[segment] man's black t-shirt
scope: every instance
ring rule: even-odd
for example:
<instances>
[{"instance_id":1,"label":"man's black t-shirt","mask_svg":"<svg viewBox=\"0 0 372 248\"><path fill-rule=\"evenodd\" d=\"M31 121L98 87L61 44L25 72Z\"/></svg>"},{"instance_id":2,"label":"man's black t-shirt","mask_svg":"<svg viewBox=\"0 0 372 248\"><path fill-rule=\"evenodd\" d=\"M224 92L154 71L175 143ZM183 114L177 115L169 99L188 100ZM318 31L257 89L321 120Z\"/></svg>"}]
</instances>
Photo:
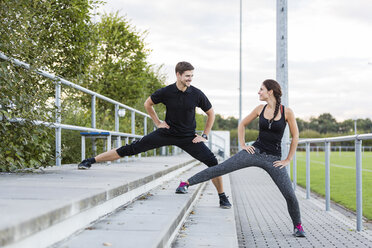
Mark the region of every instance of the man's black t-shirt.
<instances>
[{"instance_id":1,"label":"man's black t-shirt","mask_svg":"<svg viewBox=\"0 0 372 248\"><path fill-rule=\"evenodd\" d=\"M185 92L180 91L175 83L160 89L151 95L151 99L155 104L162 103L166 106L166 115L165 119L166 123L170 126L170 130L163 130L171 134L177 136L194 136L195 134L196 123L195 118L195 108L199 107L205 112L209 110L212 106L208 99L203 92L195 87L191 86L187 88Z\"/></svg>"}]
</instances>

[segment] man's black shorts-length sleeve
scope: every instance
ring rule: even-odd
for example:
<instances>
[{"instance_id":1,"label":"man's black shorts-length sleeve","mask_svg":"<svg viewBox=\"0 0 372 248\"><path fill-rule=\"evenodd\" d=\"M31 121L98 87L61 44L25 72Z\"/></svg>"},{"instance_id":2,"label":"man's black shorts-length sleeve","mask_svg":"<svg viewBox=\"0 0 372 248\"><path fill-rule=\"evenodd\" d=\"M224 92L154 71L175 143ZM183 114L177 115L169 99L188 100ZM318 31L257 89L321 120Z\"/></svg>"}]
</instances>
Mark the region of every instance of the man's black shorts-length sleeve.
<instances>
[{"instance_id":1,"label":"man's black shorts-length sleeve","mask_svg":"<svg viewBox=\"0 0 372 248\"><path fill-rule=\"evenodd\" d=\"M164 103L164 96L165 88L161 88L154 92L151 96L151 100L152 100L154 104L163 103Z\"/></svg>"},{"instance_id":2,"label":"man's black shorts-length sleeve","mask_svg":"<svg viewBox=\"0 0 372 248\"><path fill-rule=\"evenodd\" d=\"M210 102L206 96L203 92L199 90L199 96L198 107L199 107L205 112L207 112L210 108L211 110L212 106Z\"/></svg>"}]
</instances>

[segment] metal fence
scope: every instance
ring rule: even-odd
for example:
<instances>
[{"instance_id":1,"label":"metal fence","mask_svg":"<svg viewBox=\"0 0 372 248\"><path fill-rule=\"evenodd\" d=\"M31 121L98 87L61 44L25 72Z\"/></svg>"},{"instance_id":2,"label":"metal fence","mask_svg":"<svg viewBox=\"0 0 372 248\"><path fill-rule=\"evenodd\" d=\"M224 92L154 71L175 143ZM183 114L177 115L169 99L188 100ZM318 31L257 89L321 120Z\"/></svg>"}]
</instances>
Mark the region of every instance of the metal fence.
<instances>
[{"instance_id":1,"label":"metal fence","mask_svg":"<svg viewBox=\"0 0 372 248\"><path fill-rule=\"evenodd\" d=\"M67 80L42 70L35 69L31 69L30 65L17 59L11 58L0 52L0 58L7 61L11 62L16 65L32 71L42 76L52 80L55 85L55 105L57 109L56 112L56 123L51 123L34 120L34 125L44 125L50 127L55 128L56 166L61 165L61 129L94 132L109 132L107 139L107 149L111 147L111 136L116 137L116 146L121 147L121 140L123 137L128 145L130 137L132 140L142 138L144 136L136 134L135 123L136 114L143 118L144 135L147 135L147 118L151 118L149 115L140 111L95 92L73 83ZM62 85L73 88L74 88L91 96L91 128L79 126L69 125L61 123L61 89ZM114 105L115 107L115 130L104 130L96 128L96 102L97 98L101 99ZM131 133L127 133L119 132L119 116L123 109L131 113ZM172 154L176 154L180 152L180 150L174 147ZM10 121L22 122L24 120L17 118ZM210 138L214 136L212 131ZM208 146L212 147L211 141ZM84 146L83 138L82 140L82 145ZM85 154L82 154L82 158L84 158ZM164 149L160 150L164 152ZM82 149L86 147L82 147Z\"/></svg>"},{"instance_id":2,"label":"metal fence","mask_svg":"<svg viewBox=\"0 0 372 248\"><path fill-rule=\"evenodd\" d=\"M330 211L330 160L331 144L332 142L353 141L355 142L355 148L354 150L356 158L356 197L357 221L356 226L358 231L362 231L362 163L362 140L367 140L372 139L372 133L368 133L370 134L365 134L346 136L327 138L305 139L301 139L298 144L305 144L306 158L306 198L310 200L310 144L322 143L324 144L325 158L325 207L326 211ZM297 168L296 153L293 159L293 186L295 190L297 182Z\"/></svg>"}]
</instances>

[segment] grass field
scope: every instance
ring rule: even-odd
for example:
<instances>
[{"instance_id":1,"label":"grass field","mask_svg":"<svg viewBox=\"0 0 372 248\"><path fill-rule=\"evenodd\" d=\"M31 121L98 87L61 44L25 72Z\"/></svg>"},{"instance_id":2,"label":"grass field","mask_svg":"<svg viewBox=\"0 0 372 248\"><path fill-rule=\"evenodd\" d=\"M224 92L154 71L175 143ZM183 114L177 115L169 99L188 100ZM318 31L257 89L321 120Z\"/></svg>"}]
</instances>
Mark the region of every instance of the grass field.
<instances>
[{"instance_id":1,"label":"grass field","mask_svg":"<svg viewBox=\"0 0 372 248\"><path fill-rule=\"evenodd\" d=\"M340 204L356 212L356 177L355 152L331 152L330 163L331 163L330 172L330 186L331 200ZM362 155L362 181L363 189L362 193L363 197L363 215L370 220L372 220L372 152L364 152ZM325 152L310 152L310 186L311 190L321 195L325 195ZM297 152L297 183L305 188L306 186L306 152Z\"/></svg>"}]
</instances>

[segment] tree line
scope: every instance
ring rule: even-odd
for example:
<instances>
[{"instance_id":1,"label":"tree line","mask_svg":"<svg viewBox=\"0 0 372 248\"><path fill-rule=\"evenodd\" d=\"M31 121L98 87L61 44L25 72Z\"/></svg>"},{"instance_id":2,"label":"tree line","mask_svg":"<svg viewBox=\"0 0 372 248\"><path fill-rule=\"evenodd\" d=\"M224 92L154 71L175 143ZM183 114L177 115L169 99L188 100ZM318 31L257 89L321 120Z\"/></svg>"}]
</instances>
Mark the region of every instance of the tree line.
<instances>
[{"instance_id":1,"label":"tree line","mask_svg":"<svg viewBox=\"0 0 372 248\"><path fill-rule=\"evenodd\" d=\"M46 1L8 0L0 2L0 51L6 55L30 64L32 69L41 69L130 106L144 111L143 102L153 91L164 86L165 76L159 72L161 68L146 62L150 52L145 43L146 32L138 32L128 20L114 12L95 16L95 10L103 3L98 0L52 0ZM56 109L54 105L55 85L52 81L6 61L0 59L0 171L15 171L27 168L36 168L55 164L54 128L33 125L33 120L56 122ZM62 86L61 113L62 123L80 126L91 127L91 96L71 88ZM77 163L80 159L80 132L62 130L62 163ZM96 116L97 129L114 130L114 106L97 99ZM130 114L120 119L120 131L130 133ZM136 130L143 130L143 119L136 118ZM164 107L157 107L160 118L164 118ZM11 118L23 118L24 122L10 122ZM149 122L148 129L154 128ZM92 146L87 145L89 153ZM104 145L99 143L100 148Z\"/></svg>"},{"instance_id":2,"label":"tree line","mask_svg":"<svg viewBox=\"0 0 372 248\"><path fill-rule=\"evenodd\" d=\"M309 121L302 120L301 118L296 118L296 119L300 134L300 138L317 138L350 135L354 135L354 126L355 122L353 119L349 119L339 122L329 113L324 113L316 117L311 117ZM234 146L238 145L237 134L238 119L234 117L223 118L220 114L216 114L215 125L214 123L213 129L218 130L230 130L231 138L231 145ZM372 133L372 123L371 119L368 118L364 119L356 119L357 127L357 134ZM246 129L246 141L251 141L256 139L258 135L258 118L248 125ZM368 140L362 142L366 145L372 145L372 141ZM352 145L352 142L342 142L342 145Z\"/></svg>"}]
</instances>

